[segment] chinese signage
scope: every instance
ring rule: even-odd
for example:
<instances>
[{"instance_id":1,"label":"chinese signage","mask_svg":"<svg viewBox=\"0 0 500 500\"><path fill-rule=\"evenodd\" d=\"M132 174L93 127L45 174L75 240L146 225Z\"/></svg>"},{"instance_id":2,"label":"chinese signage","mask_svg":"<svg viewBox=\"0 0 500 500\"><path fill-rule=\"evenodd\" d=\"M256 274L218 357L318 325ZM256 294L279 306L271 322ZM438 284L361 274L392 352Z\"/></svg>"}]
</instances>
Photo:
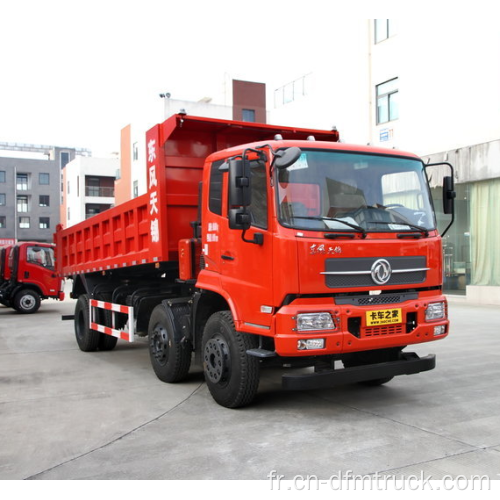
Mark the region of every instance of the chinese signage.
<instances>
[{"instance_id":1,"label":"chinese signage","mask_svg":"<svg viewBox=\"0 0 500 500\"><path fill-rule=\"evenodd\" d=\"M162 154L162 150L160 146L159 131L159 127L155 127L147 132L146 139L146 145L148 204L150 249L152 253L153 258L159 258L162 254L162 247L167 234L162 234L163 229L161 223L164 212L163 208L164 198L161 192L162 187L164 184L164 167Z\"/></svg>"}]
</instances>

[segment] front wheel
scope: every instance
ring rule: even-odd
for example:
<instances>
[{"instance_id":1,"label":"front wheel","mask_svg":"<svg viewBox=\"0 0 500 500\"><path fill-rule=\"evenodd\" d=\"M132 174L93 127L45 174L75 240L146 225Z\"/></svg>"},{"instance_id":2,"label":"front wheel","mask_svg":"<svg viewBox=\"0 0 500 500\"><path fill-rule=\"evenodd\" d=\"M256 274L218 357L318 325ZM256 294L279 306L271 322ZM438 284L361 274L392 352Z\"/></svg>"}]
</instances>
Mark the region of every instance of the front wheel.
<instances>
[{"instance_id":1,"label":"front wheel","mask_svg":"<svg viewBox=\"0 0 500 500\"><path fill-rule=\"evenodd\" d=\"M36 291L27 289L18 292L15 297L13 306L16 311L23 314L30 314L34 313L39 309L41 301L40 295Z\"/></svg>"},{"instance_id":2,"label":"front wheel","mask_svg":"<svg viewBox=\"0 0 500 500\"><path fill-rule=\"evenodd\" d=\"M212 314L204 328L201 347L204 373L205 379L210 392L215 401L222 406L229 408L237 408L250 404L257 392L259 383L260 367L258 359L248 355L246 350L257 347L257 338L251 335L236 331L231 313L227 311L222 311Z\"/></svg>"}]
</instances>

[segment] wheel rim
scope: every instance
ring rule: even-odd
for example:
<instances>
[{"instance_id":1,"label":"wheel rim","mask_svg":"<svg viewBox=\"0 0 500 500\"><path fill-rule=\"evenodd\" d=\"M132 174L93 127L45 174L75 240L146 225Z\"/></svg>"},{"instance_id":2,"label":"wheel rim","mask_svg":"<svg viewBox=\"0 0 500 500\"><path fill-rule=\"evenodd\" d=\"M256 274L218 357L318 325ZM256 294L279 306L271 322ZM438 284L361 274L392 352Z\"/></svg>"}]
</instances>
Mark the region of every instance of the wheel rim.
<instances>
[{"instance_id":1,"label":"wheel rim","mask_svg":"<svg viewBox=\"0 0 500 500\"><path fill-rule=\"evenodd\" d=\"M229 350L225 341L220 338L212 338L205 344L204 355L204 366L206 375L211 382L217 384L223 382L228 379L229 375L230 359Z\"/></svg>"},{"instance_id":2,"label":"wheel rim","mask_svg":"<svg viewBox=\"0 0 500 500\"><path fill-rule=\"evenodd\" d=\"M169 347L169 343L168 334L165 328L160 325L156 325L154 329L150 345L154 357L157 362L161 365L165 365L168 359Z\"/></svg>"},{"instance_id":3,"label":"wheel rim","mask_svg":"<svg viewBox=\"0 0 500 500\"><path fill-rule=\"evenodd\" d=\"M31 295L25 295L21 298L20 303L20 305L23 310L30 310L34 307L36 303L35 298Z\"/></svg>"}]
</instances>

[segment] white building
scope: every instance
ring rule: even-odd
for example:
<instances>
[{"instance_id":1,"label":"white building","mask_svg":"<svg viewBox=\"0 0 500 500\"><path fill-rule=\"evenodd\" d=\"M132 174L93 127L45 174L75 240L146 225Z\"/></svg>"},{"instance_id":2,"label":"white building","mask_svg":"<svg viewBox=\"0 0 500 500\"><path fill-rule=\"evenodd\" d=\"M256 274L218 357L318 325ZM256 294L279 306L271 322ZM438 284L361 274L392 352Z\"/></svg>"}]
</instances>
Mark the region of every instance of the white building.
<instances>
[{"instance_id":1,"label":"white building","mask_svg":"<svg viewBox=\"0 0 500 500\"><path fill-rule=\"evenodd\" d=\"M61 220L63 227L68 227L91 217L113 206L115 202L114 193L114 184L120 160L112 158L76 157L73 161L69 162L62 171L62 181Z\"/></svg>"}]
</instances>

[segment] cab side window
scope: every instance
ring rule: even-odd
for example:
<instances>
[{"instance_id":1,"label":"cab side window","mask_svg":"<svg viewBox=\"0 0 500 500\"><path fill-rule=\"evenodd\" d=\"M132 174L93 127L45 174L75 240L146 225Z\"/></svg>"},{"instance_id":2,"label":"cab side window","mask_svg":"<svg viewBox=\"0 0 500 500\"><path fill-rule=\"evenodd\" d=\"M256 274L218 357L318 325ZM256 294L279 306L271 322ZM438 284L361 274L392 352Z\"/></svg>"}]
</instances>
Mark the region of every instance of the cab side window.
<instances>
[{"instance_id":1,"label":"cab side window","mask_svg":"<svg viewBox=\"0 0 500 500\"><path fill-rule=\"evenodd\" d=\"M45 266L45 254L42 248L38 247L28 247L27 250L27 261L31 263L37 264L43 266Z\"/></svg>"},{"instance_id":2,"label":"cab side window","mask_svg":"<svg viewBox=\"0 0 500 500\"><path fill-rule=\"evenodd\" d=\"M210 179L209 194L209 210L213 213L218 215L222 215L222 173L219 169L223 162L222 160L213 163L211 167Z\"/></svg>"},{"instance_id":3,"label":"cab side window","mask_svg":"<svg viewBox=\"0 0 500 500\"><path fill-rule=\"evenodd\" d=\"M36 247L27 247L27 260L29 263L36 264L49 269L54 269L54 253L52 248Z\"/></svg>"}]
</instances>

